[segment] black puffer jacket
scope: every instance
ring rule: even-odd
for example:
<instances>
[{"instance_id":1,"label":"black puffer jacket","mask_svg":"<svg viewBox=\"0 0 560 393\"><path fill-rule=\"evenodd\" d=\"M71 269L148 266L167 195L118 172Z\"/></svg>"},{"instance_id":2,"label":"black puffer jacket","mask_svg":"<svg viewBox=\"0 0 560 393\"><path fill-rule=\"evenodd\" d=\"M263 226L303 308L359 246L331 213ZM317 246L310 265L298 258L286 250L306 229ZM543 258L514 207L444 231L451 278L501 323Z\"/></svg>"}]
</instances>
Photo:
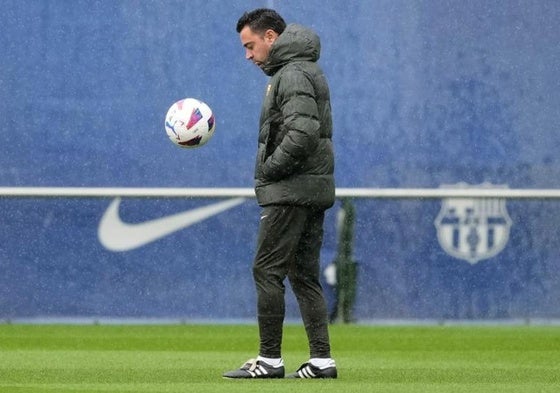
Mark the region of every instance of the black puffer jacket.
<instances>
[{"instance_id":1,"label":"black puffer jacket","mask_svg":"<svg viewBox=\"0 0 560 393\"><path fill-rule=\"evenodd\" d=\"M323 73L317 63L320 55L320 38L312 31L302 26L290 24L272 46L267 62L263 68L264 72L271 77L267 88L260 119L259 143L255 173L257 201L262 206L278 204L300 205L326 209L334 203L335 186L334 181L334 157L332 143L332 124L329 89Z\"/></svg>"}]
</instances>

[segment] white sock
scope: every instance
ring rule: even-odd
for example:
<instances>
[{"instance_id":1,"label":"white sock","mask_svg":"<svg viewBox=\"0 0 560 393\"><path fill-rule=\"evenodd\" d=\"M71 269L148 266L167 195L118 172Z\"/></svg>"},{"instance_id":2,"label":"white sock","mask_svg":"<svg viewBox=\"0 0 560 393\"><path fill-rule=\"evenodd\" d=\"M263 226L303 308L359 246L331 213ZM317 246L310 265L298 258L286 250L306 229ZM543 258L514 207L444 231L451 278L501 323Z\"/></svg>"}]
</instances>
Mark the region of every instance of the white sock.
<instances>
[{"instance_id":1,"label":"white sock","mask_svg":"<svg viewBox=\"0 0 560 393\"><path fill-rule=\"evenodd\" d=\"M336 365L334 359L330 358L311 358L309 361L312 365L320 369L324 369L337 366Z\"/></svg>"},{"instance_id":2,"label":"white sock","mask_svg":"<svg viewBox=\"0 0 560 393\"><path fill-rule=\"evenodd\" d=\"M263 357L259 355L257 358L258 361L262 361L271 366L275 368L279 367L284 366L283 359L281 358L269 358Z\"/></svg>"}]
</instances>

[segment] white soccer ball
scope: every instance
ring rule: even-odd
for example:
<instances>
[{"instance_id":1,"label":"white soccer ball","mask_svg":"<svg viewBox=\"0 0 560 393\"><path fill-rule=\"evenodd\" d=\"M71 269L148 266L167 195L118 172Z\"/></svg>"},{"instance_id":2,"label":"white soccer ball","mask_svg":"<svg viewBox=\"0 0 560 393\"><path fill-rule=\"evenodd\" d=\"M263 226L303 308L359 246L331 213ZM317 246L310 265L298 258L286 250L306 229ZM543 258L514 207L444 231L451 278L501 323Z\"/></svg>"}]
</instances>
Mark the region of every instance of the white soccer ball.
<instances>
[{"instance_id":1,"label":"white soccer ball","mask_svg":"<svg viewBox=\"0 0 560 393\"><path fill-rule=\"evenodd\" d=\"M165 122L165 130L172 142L178 146L185 148L194 148L199 147L207 143L213 135L215 128L215 119L211 108L205 103L197 99L191 98L185 98L174 103L169 109L166 115Z\"/></svg>"}]
</instances>

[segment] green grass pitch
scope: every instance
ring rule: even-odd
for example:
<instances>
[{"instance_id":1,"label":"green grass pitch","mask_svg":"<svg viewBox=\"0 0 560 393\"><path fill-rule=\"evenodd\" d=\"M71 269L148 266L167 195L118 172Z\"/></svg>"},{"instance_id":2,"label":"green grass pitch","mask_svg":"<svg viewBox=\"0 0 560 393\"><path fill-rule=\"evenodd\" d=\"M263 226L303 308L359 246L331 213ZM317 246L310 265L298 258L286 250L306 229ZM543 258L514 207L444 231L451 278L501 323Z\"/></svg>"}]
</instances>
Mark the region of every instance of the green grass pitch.
<instances>
[{"instance_id":1,"label":"green grass pitch","mask_svg":"<svg viewBox=\"0 0 560 393\"><path fill-rule=\"evenodd\" d=\"M255 325L154 325L150 326L80 325L6 325L0 325L0 392L58 392L221 392L234 393L269 392L336 393L357 392L556 392L560 391L560 326L393 326L335 325L331 327L333 353L339 369L339 380L226 380L221 378L222 372L239 366L247 359L256 355L257 329ZM287 371L291 372L308 358L305 335L302 326L290 323L285 330L283 353Z\"/></svg>"}]
</instances>

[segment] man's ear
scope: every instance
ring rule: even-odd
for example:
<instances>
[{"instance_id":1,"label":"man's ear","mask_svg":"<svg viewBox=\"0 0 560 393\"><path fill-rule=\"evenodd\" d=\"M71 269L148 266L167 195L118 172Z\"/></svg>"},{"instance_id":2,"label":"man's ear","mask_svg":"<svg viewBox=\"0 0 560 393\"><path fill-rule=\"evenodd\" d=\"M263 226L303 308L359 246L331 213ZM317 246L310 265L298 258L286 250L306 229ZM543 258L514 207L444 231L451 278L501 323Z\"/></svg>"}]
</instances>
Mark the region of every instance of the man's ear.
<instances>
[{"instance_id":1,"label":"man's ear","mask_svg":"<svg viewBox=\"0 0 560 393\"><path fill-rule=\"evenodd\" d=\"M277 39L278 35L279 34L274 31L275 30L269 29L265 31L264 36L264 40L269 44L271 44Z\"/></svg>"}]
</instances>

